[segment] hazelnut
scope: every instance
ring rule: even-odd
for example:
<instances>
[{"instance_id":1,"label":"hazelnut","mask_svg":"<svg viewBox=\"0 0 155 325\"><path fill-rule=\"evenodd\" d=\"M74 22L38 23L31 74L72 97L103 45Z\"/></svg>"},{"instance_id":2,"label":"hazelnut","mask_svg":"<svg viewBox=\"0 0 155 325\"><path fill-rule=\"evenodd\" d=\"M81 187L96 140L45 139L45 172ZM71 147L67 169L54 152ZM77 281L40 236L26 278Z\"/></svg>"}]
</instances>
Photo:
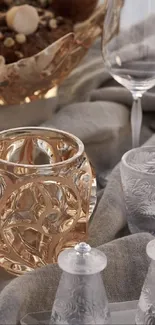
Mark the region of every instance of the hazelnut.
<instances>
[{"instance_id":1,"label":"hazelnut","mask_svg":"<svg viewBox=\"0 0 155 325\"><path fill-rule=\"evenodd\" d=\"M9 37L7 37L4 41L4 46L10 48L14 46L15 44L15 42L13 38Z\"/></svg>"},{"instance_id":2,"label":"hazelnut","mask_svg":"<svg viewBox=\"0 0 155 325\"><path fill-rule=\"evenodd\" d=\"M6 20L8 27L19 33L21 33L25 35L33 34L36 30L38 28L39 22L39 16L36 8L33 7L29 5L20 5L22 6L17 6L13 7L7 12L6 16Z\"/></svg>"},{"instance_id":3,"label":"hazelnut","mask_svg":"<svg viewBox=\"0 0 155 325\"><path fill-rule=\"evenodd\" d=\"M47 22L43 19L42 20L41 18L40 23L42 26L47 26Z\"/></svg>"},{"instance_id":4,"label":"hazelnut","mask_svg":"<svg viewBox=\"0 0 155 325\"><path fill-rule=\"evenodd\" d=\"M49 27L52 29L56 29L57 27L57 23L56 19L50 19L49 22Z\"/></svg>"},{"instance_id":5,"label":"hazelnut","mask_svg":"<svg viewBox=\"0 0 155 325\"><path fill-rule=\"evenodd\" d=\"M44 18L54 18L54 14L51 10L51 12L46 11L44 14Z\"/></svg>"},{"instance_id":6,"label":"hazelnut","mask_svg":"<svg viewBox=\"0 0 155 325\"><path fill-rule=\"evenodd\" d=\"M19 58L17 59L21 59L25 56L24 55L23 53L19 51L15 51L15 55Z\"/></svg>"},{"instance_id":7,"label":"hazelnut","mask_svg":"<svg viewBox=\"0 0 155 325\"><path fill-rule=\"evenodd\" d=\"M20 33L21 34L17 34L15 37L15 38L17 42L17 43L22 44L24 44L26 41L26 36L24 34Z\"/></svg>"}]
</instances>

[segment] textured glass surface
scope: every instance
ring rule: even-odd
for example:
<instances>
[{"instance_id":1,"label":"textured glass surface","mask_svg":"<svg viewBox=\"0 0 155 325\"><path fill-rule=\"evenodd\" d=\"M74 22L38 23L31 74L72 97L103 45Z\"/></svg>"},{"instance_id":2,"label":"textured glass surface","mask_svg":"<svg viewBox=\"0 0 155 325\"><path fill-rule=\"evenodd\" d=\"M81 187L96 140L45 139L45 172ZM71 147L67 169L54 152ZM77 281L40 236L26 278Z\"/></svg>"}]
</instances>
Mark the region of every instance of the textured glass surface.
<instances>
[{"instance_id":1,"label":"textured glass surface","mask_svg":"<svg viewBox=\"0 0 155 325\"><path fill-rule=\"evenodd\" d=\"M91 325L99 324L103 325L109 323L110 316L108 303L106 294L102 280L100 274L90 275L75 275L64 272L61 278L54 305L53 310L51 323L58 325L68 324L70 325L93 324Z\"/></svg>"},{"instance_id":2,"label":"textured glass surface","mask_svg":"<svg viewBox=\"0 0 155 325\"><path fill-rule=\"evenodd\" d=\"M53 43L43 51L32 57L21 60L13 64L8 64L1 70L0 81L0 104L18 104L24 102L30 102L36 99L43 98L47 98L51 97L51 89L60 84L79 63L91 46L97 37L101 34L106 8L106 0L94 12L92 16L85 22L75 26L73 34L69 34Z\"/></svg>"},{"instance_id":3,"label":"textured glass surface","mask_svg":"<svg viewBox=\"0 0 155 325\"><path fill-rule=\"evenodd\" d=\"M85 243L86 242L81 242L74 247L76 248L69 249L62 252L60 254L58 258L58 264L60 268L64 271L68 273L80 275L82 274L85 275L89 275L97 273L99 273L103 270L104 270L107 265L107 259L104 253L99 250L95 248L91 248L90 245Z\"/></svg>"},{"instance_id":4,"label":"textured glass surface","mask_svg":"<svg viewBox=\"0 0 155 325\"><path fill-rule=\"evenodd\" d=\"M96 199L94 195L94 182L90 165L84 150L84 146L80 140L70 134L57 130L42 128L20 128L1 132L0 135L0 265L12 272L16 274L57 261L58 254L65 248L71 247L87 238L88 221L95 205Z\"/></svg>"},{"instance_id":5,"label":"textured glass surface","mask_svg":"<svg viewBox=\"0 0 155 325\"><path fill-rule=\"evenodd\" d=\"M128 152L123 156L121 164L121 177L124 195L126 207L127 216L129 227L132 233L135 233L145 231L155 234L155 147L144 147L140 148L134 149Z\"/></svg>"},{"instance_id":6,"label":"textured glass surface","mask_svg":"<svg viewBox=\"0 0 155 325\"><path fill-rule=\"evenodd\" d=\"M100 272L106 267L107 261L105 254L97 249L93 249L88 245L83 242L76 245L75 249L71 249L60 253L58 260L59 267L63 270L65 270L62 275L58 288L52 311L51 323L58 325L67 324L71 325L92 324L92 325L99 324L108 324L110 317L109 307L107 298Z\"/></svg>"}]
</instances>

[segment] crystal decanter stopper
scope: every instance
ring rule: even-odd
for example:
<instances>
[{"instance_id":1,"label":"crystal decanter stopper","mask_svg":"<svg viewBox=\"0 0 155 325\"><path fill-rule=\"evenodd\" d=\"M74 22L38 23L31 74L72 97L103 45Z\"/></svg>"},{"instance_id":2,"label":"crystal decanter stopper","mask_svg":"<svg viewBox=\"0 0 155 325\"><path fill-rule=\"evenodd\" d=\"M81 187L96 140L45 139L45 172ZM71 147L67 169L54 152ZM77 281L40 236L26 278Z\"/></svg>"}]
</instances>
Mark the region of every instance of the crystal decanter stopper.
<instances>
[{"instance_id":1,"label":"crystal decanter stopper","mask_svg":"<svg viewBox=\"0 0 155 325\"><path fill-rule=\"evenodd\" d=\"M76 245L74 249L68 249L59 254L58 262L59 266L63 271L57 292L55 301L53 306L51 318L51 324L62 325L68 325L103 324L108 324L110 319L110 315L107 297L100 272L107 266L107 259L104 253L96 249L92 249L87 243L81 243Z\"/></svg>"}]
</instances>

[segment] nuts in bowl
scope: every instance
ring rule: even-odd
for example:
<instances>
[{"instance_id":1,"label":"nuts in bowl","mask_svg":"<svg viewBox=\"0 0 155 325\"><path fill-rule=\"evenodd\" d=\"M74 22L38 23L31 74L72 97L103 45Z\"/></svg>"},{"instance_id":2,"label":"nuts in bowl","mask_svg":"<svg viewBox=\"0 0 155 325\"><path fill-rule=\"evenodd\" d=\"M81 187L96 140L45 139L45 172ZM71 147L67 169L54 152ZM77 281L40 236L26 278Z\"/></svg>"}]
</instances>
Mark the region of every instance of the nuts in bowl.
<instances>
[{"instance_id":1,"label":"nuts in bowl","mask_svg":"<svg viewBox=\"0 0 155 325\"><path fill-rule=\"evenodd\" d=\"M106 3L97 7L97 0L89 0L90 5L89 9L85 17L83 15L83 7L88 0L74 0L74 7L73 0L3 0L0 6L0 71L2 72L0 78L0 100L1 104L16 104L33 100L44 97L51 88L60 84L78 64L96 38L101 34L102 26L106 8ZM78 15L75 17L74 11L77 6L83 2L83 6L81 5L81 18L78 10ZM62 2L66 2L65 11L63 9Z\"/></svg>"}]
</instances>

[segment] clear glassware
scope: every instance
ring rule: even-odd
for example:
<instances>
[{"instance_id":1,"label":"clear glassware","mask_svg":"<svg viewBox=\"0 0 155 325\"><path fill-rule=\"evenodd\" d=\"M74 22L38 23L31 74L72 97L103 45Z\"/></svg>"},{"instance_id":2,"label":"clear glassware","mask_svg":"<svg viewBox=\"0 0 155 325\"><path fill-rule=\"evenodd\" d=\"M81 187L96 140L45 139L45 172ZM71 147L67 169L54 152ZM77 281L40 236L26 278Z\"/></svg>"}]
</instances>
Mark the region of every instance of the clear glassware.
<instances>
[{"instance_id":1,"label":"clear glassware","mask_svg":"<svg viewBox=\"0 0 155 325\"><path fill-rule=\"evenodd\" d=\"M136 317L135 321L136 325L154 325L155 323L155 240L153 240L147 244L147 255L151 258L151 262L142 290L140 298L138 305Z\"/></svg>"},{"instance_id":2,"label":"clear glassware","mask_svg":"<svg viewBox=\"0 0 155 325\"><path fill-rule=\"evenodd\" d=\"M124 154L122 158L120 170L121 172L121 178L124 195L128 223L131 233L144 232L149 232L155 236L155 147L153 146L151 147L146 147L136 148L131 150Z\"/></svg>"},{"instance_id":3,"label":"clear glassware","mask_svg":"<svg viewBox=\"0 0 155 325\"><path fill-rule=\"evenodd\" d=\"M144 93L155 85L155 0L108 0L106 16L104 21L102 49L105 67L117 82L125 86L131 93L134 99L131 116L132 136L133 147L138 147L139 143L142 120L142 116L141 99Z\"/></svg>"},{"instance_id":4,"label":"clear glassware","mask_svg":"<svg viewBox=\"0 0 155 325\"><path fill-rule=\"evenodd\" d=\"M91 166L85 153L83 143L76 137L60 130L37 127L29 127L6 130L0 133L0 265L10 272L17 275L44 265L56 262L59 254L63 249L73 247L78 243L87 239L88 231L88 224L96 202L95 188L95 180L92 174Z\"/></svg>"},{"instance_id":5,"label":"clear glassware","mask_svg":"<svg viewBox=\"0 0 155 325\"><path fill-rule=\"evenodd\" d=\"M105 290L100 273L106 266L107 262L105 254L96 249L92 249L87 243L80 243L75 246L75 249L70 249L61 253L58 258L58 263L63 272L57 292L55 301L53 306L51 320L51 324L60 325L66 324L70 325L93 324L91 325L100 324L108 324L110 319L110 315L108 302Z\"/></svg>"}]
</instances>

